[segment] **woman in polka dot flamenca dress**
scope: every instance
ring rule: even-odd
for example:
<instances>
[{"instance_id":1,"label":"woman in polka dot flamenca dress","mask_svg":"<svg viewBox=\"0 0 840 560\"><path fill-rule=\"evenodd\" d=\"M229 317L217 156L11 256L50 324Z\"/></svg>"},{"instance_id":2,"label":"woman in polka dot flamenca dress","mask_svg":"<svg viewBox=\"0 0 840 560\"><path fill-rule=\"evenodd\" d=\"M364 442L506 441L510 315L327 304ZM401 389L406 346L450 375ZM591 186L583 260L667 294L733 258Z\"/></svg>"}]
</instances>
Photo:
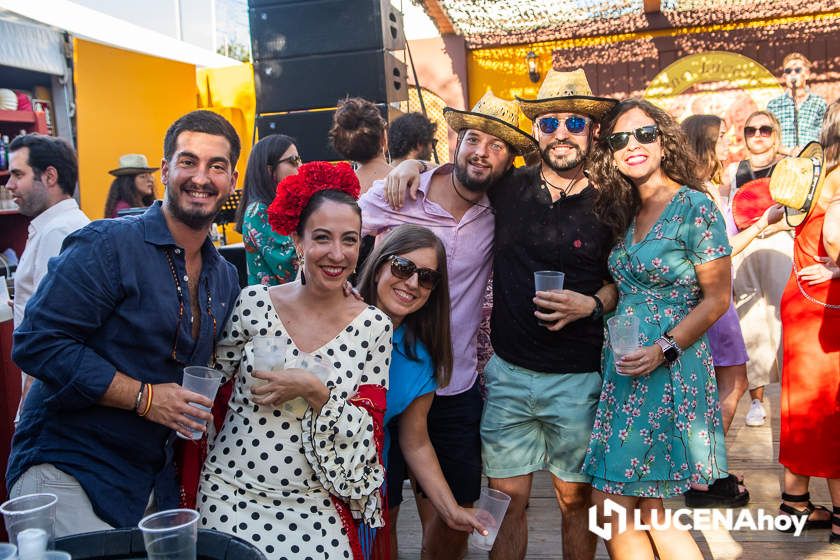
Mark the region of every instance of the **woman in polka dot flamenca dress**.
<instances>
[{"instance_id":1,"label":"woman in polka dot flamenca dress","mask_svg":"<svg viewBox=\"0 0 840 560\"><path fill-rule=\"evenodd\" d=\"M360 185L349 166L315 162L301 166L299 174L283 180L268 215L273 228L293 237L302 265L301 281L278 286L251 286L243 290L215 352L220 368L235 381L227 418L212 445L202 472L198 503L201 525L239 536L255 544L271 559L337 559L361 557L357 523L372 527L383 527L383 506L379 490L385 477L381 461L382 426L391 344L391 323L384 313L343 294L342 289L358 258L361 218L355 202ZM253 336L279 336L287 346L284 362L288 364L304 351L330 362L332 370L325 383L303 369L254 370ZM302 397L307 403L288 412L283 404Z\"/></svg>"}]
</instances>

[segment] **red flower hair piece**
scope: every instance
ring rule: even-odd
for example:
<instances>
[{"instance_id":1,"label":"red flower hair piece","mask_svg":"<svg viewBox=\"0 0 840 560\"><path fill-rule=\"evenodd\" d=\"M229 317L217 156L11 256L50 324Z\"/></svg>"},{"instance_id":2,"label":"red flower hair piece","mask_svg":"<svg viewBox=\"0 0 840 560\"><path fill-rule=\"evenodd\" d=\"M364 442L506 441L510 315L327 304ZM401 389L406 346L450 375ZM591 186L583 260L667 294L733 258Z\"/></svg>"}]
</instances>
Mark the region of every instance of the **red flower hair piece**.
<instances>
[{"instance_id":1,"label":"red flower hair piece","mask_svg":"<svg viewBox=\"0 0 840 560\"><path fill-rule=\"evenodd\" d=\"M316 161L301 165L296 175L291 175L283 179L277 186L275 199L268 208L268 220L273 230L283 235L289 235L297 230L301 214L311 198L315 193L325 190L334 190L343 192L358 200L360 193L360 184L353 169L349 164L342 162L336 164L320 161Z\"/></svg>"}]
</instances>

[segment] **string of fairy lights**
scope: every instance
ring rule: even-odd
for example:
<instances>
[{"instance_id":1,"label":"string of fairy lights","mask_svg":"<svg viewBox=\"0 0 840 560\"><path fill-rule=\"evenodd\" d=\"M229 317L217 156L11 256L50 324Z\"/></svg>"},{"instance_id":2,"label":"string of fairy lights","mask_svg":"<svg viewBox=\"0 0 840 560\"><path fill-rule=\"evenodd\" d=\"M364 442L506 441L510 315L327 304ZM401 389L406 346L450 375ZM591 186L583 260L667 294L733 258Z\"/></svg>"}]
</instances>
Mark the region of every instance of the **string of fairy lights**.
<instances>
[{"instance_id":1,"label":"string of fairy lights","mask_svg":"<svg viewBox=\"0 0 840 560\"><path fill-rule=\"evenodd\" d=\"M457 34L463 36L471 49L500 45L507 45L634 32L650 27L650 16L644 13L644 0L413 0L424 8L433 18L438 8L442 9ZM826 13L837 10L837 0L811 0L807 2L790 0L662 0L660 10L662 15L672 27L717 24L743 20Z\"/></svg>"}]
</instances>

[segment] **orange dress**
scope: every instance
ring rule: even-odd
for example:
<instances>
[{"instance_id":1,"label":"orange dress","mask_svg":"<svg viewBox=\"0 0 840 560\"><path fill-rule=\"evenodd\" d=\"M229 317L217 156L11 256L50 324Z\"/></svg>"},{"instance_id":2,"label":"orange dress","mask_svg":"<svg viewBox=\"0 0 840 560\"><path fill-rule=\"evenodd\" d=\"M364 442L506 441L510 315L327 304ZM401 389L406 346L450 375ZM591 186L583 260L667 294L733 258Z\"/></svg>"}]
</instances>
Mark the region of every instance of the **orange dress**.
<instances>
[{"instance_id":1,"label":"orange dress","mask_svg":"<svg viewBox=\"0 0 840 560\"><path fill-rule=\"evenodd\" d=\"M794 267L782 298L781 309L784 363L782 376L780 462L796 474L826 478L840 478L840 278L812 286L797 281L796 271L815 263L813 255L826 256L822 241L822 230L826 209L818 207L806 221L797 228L794 244Z\"/></svg>"}]
</instances>

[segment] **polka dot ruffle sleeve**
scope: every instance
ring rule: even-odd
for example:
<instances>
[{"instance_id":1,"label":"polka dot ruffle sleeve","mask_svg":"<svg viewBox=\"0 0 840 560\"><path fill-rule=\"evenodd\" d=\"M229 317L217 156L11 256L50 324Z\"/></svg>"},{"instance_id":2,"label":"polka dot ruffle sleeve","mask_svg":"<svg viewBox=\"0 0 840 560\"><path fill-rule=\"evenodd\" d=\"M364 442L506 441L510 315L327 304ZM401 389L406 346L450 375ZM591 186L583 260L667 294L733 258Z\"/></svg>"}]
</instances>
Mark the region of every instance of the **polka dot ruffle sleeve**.
<instances>
[{"instance_id":1,"label":"polka dot ruffle sleeve","mask_svg":"<svg viewBox=\"0 0 840 560\"><path fill-rule=\"evenodd\" d=\"M353 398L343 399L338 391L332 389L329 399L319 412L308 409L302 421L303 433L310 435L302 440L306 458L324 488L347 503L354 517L373 527L384 526L382 497L378 491L384 481L384 470L377 447L377 434L382 432L381 415L376 419L365 408L354 403ZM381 408L384 412L384 398L392 346L391 339L392 329L386 318L374 322L366 334L370 335L366 343L367 355L359 386L374 386L382 396Z\"/></svg>"}]
</instances>

